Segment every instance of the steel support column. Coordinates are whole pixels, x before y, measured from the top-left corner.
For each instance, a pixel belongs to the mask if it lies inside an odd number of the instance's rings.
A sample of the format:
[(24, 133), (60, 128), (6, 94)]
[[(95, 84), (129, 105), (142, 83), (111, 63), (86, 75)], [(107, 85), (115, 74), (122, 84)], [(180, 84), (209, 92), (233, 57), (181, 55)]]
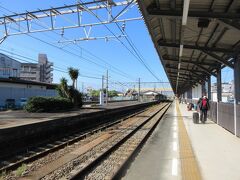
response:
[(235, 102), (238, 104), (240, 101), (240, 58), (239, 58), (235, 60), (234, 67), (234, 94)]
[(240, 133), (238, 132), (237, 132), (240, 121), (238, 118), (237, 120), (237, 106), (240, 102), (240, 59), (238, 56), (235, 60), (234, 67), (234, 127), (235, 135), (237, 135)]
[(221, 70), (220, 68), (217, 72), (217, 101), (220, 102), (222, 101), (222, 85), (221, 74)]
[(208, 99), (211, 100), (212, 99), (211, 94), (211, 77), (209, 77), (208, 82), (208, 94), (207, 92), (208, 96)]
[(206, 94), (206, 81), (205, 81), (201, 84), (202, 86), (202, 96), (205, 96)]
[(187, 97), (188, 99), (192, 99), (192, 88), (190, 88), (187, 92)]

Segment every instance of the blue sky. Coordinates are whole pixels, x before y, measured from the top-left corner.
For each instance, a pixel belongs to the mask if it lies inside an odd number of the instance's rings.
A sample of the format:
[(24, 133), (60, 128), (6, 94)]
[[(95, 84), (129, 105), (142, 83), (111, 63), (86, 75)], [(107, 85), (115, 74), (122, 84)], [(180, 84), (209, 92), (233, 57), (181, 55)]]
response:
[[(80, 70), (80, 74), (84, 76), (88, 76), (100, 78), (105, 74), (107, 69), (109, 70), (110, 82), (118, 82), (137, 81), (138, 77), (143, 81), (158, 81), (121, 43), (116, 40), (110, 40), (106, 43), (104, 40), (88, 41), (82, 41), (76, 44), (59, 44), (58, 41), (62, 41), (66, 39), (77, 39), (84, 36), (83, 28), (79, 28), (75, 29), (64, 30), (64, 37), (61, 36), (61, 31), (36, 33), (30, 35), (34, 37), (49, 43), (63, 48), (63, 51), (26, 35), (10, 36), (0, 45), (0, 52), (8, 54), (12, 56), (21, 55), (25, 57), (32, 58), (26, 60), (31, 61), (37, 60), (38, 53), (46, 53), (50, 61), (54, 63), (55, 69), (64, 70), (71, 66)], [(130, 39), (143, 57), (144, 63), (147, 64), (160, 81), (168, 81), (150, 37), (146, 26), (142, 20), (138, 21), (126, 22), (126, 26), (125, 31)], [(15, 0), (1, 0), (0, 5), (0, 12), (1, 16), (13, 14), (10, 11), (18, 13), (53, 7), (63, 6), (65, 4), (73, 4), (77, 2), (73, 0), (64, 1), (54, 0), (45, 1)], [(101, 79), (93, 79), (80, 76), (78, 80), (78, 85), (84, 83), (84, 87), (101, 88)], [(112, 35), (104, 26), (92, 27), (91, 37), (95, 37), (99, 36)], [(128, 18), (141, 17), (141, 16), (136, 5), (121, 18)], [(66, 18), (61, 18), (57, 19), (56, 24), (60, 26), (63, 23), (67, 23), (76, 22), (76, 18), (70, 15)], [(65, 77), (69, 79), (67, 74), (54, 70), (54, 82), (58, 84), (60, 77)], [(82, 16), (85, 23), (90, 22), (97, 22), (98, 20), (90, 14)], [(106, 26), (116, 35), (122, 34), (115, 24)], [(229, 69), (223, 71), (223, 78), (224, 76), (227, 82), (232, 77), (229, 77)], [(129, 46), (125, 38), (119, 39), (130, 49), (133, 51)], [(122, 85), (115, 84), (109, 87), (119, 89)], [(42, 21), (42, 23), (36, 21), (37, 24), (46, 25), (49, 21)], [(103, 19), (103, 11), (98, 11), (99, 16)], [(123, 23), (119, 23), (119, 27), (123, 25)], [(70, 52), (70, 53), (63, 52), (64, 50)], [(37, 25), (32, 27), (37, 29)], [(21, 58), (25, 60), (27, 58)], [(116, 68), (118, 69), (116, 73)]]
[[(136, 81), (139, 77), (143, 81), (157, 81), (157, 79), (117, 40), (110, 40), (106, 43), (104, 40), (88, 41), (82, 41), (76, 44), (62, 44), (59, 46), (64, 46), (64, 49), (75, 54), (71, 55), (37, 40), (25, 35), (18, 35), (16, 36), (10, 36), (1, 44), (0, 51), (2, 53), (6, 53), (15, 56), (14, 53), (37, 60), (38, 53), (46, 53), (50, 61), (52, 61), (57, 68), (66, 69), (71, 66), (79, 69), (81, 74), (80, 75), (97, 77), (101, 78), (102, 75), (106, 74), (106, 70), (109, 69), (110, 81), (119, 82)], [(126, 22), (126, 32), (130, 39), (144, 58), (144, 62), (148, 64), (150, 68), (158, 78), (163, 81), (168, 81), (146, 27), (142, 20)], [(12, 1), (2, 0), (0, 3), (0, 11), (1, 15), (13, 14), (5, 9), (7, 9), (17, 13), (52, 7), (61, 6), (65, 4), (73, 4), (77, 1), (60, 1), (54, 0), (48, 1), (10, 0)], [(82, 28), (74, 29), (64, 30), (64, 38), (60, 36), (61, 31), (51, 32), (35, 33), (30, 35), (38, 38), (55, 45), (60, 45), (56, 42), (66, 39), (76, 39), (83, 36), (84, 32)], [(98, 36), (113, 35), (104, 26), (92, 27), (91, 36), (94, 37)], [(79, 77), (79, 83), (84, 82), (85, 87), (90, 86), (98, 89), (101, 85), (101, 80)], [(121, 18), (141, 17), (137, 7), (135, 6), (129, 11)], [(54, 71), (54, 82), (58, 82), (61, 77), (69, 78), (67, 74), (56, 71)], [(116, 35), (122, 34), (115, 24), (112, 25), (108, 25), (108, 28)], [(93, 15), (85, 15), (82, 21), (89, 22), (98, 21)], [(75, 20), (70, 15), (68, 20), (64, 19), (57, 20), (57, 23), (61, 24), (61, 20), (64, 23)], [(125, 38), (121, 38), (122, 42), (131, 49)], [(112, 66), (122, 71), (115, 74), (115, 70)], [(101, 18), (103, 18), (103, 12), (99, 11)], [(90, 64), (89, 60), (95, 62)], [(121, 26), (124, 24), (120, 23), (118, 24)]]

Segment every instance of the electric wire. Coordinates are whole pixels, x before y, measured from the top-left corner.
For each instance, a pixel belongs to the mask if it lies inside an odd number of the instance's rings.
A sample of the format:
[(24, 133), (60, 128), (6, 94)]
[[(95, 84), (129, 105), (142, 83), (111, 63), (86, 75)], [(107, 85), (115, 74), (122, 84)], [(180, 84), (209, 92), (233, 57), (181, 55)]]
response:
[[(108, 26), (104, 24), (105, 28), (114, 36), (115, 36), (122, 45), (137, 59), (140, 63), (144, 65), (147, 70), (159, 81), (160, 81), (159, 79), (151, 70), (142, 59), (139, 55), (135, 48), (133, 46), (127, 38), (127, 42), (128, 41), (130, 46), (131, 46), (133, 50), (136, 54), (136, 55), (118, 38)], [(93, 16), (95, 16), (100, 22), (102, 21), (96, 14), (91, 11), (90, 11), (86, 8), (85, 7), (86, 11), (90, 12)], [(83, 3), (81, 0), (79, 1)], [(121, 29), (119, 26), (118, 27)]]
[[(139, 51), (135, 49), (137, 48), (135, 47), (134, 49), (134, 44), (132, 43), (127, 39), (127, 40), (132, 48), (136, 54), (135, 56), (134, 54), (123, 42), (118, 39), (120, 38), (117, 38), (122, 44), (123, 45), (129, 50), (129, 53), (130, 51), (132, 55), (133, 54), (138, 60), (139, 58), (142, 63), (155, 78), (159, 80), (151, 70), (145, 63), (140, 56), (141, 56), (143, 55), (139, 55)], [(45, 42), (40, 39), (35, 37), (28, 34), (26, 34), (33, 38), (45, 43), (46, 43), (51, 46), (55, 47), (59, 49), (59, 47), (51, 44), (47, 42)], [(116, 37), (116, 36), (105, 24), (104, 26)], [(92, 12), (90, 12), (94, 14), (94, 16), (101, 21), (98, 16), (97, 16)], [(66, 50), (60, 49), (67, 53), (72, 53)], [(71, 54), (75, 54), (74, 55), (79, 57), (80, 56), (73, 53)], [(117, 26), (121, 29), (119, 26), (119, 25)], [(90, 61), (93, 63), (95, 62)], [(138, 58), (136, 56), (137, 54)], [(6, 9), (5, 7), (4, 9)], [(81, 58), (83, 58), (82, 56)]]
[[(85, 49), (78, 45), (77, 45), (80, 49), (85, 51), (89, 54), (102, 61), (109, 65), (111, 67), (115, 69), (121, 73), (121, 75), (125, 77), (125, 78), (129, 78), (129, 75), (123, 72), (117, 68), (113, 66), (101, 58), (100, 58), (93, 54), (89, 51)], [(78, 57), (90, 62), (96, 65), (105, 69), (106, 69), (106, 67), (94, 62), (91, 60), (87, 58), (81, 57), (83, 56), (78, 56)], [(51, 43), (46, 42), (42, 40), (39, 40), (42, 42), (51, 46), (53, 46), (61, 50), (62, 48), (57, 47), (59, 46), (51, 45)], [(16, 13), (0, 5), (1, 8), (4, 9), (9, 12), (16, 14)], [(34, 39), (38, 40), (40, 39), (33, 36), (29, 35), (31, 34), (25, 34), (33, 38)], [(60, 35), (57, 32), (53, 31), (50, 32), (52, 32), (58, 35)], [(40, 20), (38, 21), (41, 23), (43, 23)], [(65, 36), (64, 39), (68, 40)], [(38, 25), (43, 27), (42, 25), (36, 24)], [(46, 26), (46, 24), (44, 28), (48, 27)], [(114, 70), (109, 69), (112, 71)]]
[[(124, 32), (123, 29), (120, 27), (118, 22), (115, 22), (116, 25), (123, 35), (127, 35), (125, 36), (124, 36), (127, 41), (132, 48), (138, 56), (140, 59), (140, 60), (143, 64), (150, 72), (158, 81), (162, 82), (163, 81), (159, 79), (151, 69), (148, 64), (144, 62), (145, 60), (143, 56), (134, 44), (130, 37), (125, 30)], [(114, 18), (111, 13), (111, 16), (114, 20)], [(134, 0), (133, 0), (129, 3), (131, 4)], [(163, 85), (163, 89), (165, 89), (164, 87)]]
[[(16, 55), (16, 56), (13, 56), (8, 54), (6, 55), (14, 59), (29, 63), (37, 62), (39, 62), (35, 60), (27, 57), (21, 56), (23, 55), (18, 55), (15, 53), (11, 53), (15, 55)], [(61, 68), (57, 67), (54, 66), (53, 70), (64, 73), (67, 73), (68, 75), (68, 71)], [(79, 75), (80, 77), (84, 77), (94, 79), (98, 79), (98, 80), (102, 78), (92, 76), (86, 75), (80, 73)], [(7, 52), (6, 50), (0, 49), (0, 51)], [(18, 56), (19, 57), (15, 57), (17, 56)], [(26, 59), (23, 59), (24, 58)], [(27, 59), (29, 60), (26, 60)]]

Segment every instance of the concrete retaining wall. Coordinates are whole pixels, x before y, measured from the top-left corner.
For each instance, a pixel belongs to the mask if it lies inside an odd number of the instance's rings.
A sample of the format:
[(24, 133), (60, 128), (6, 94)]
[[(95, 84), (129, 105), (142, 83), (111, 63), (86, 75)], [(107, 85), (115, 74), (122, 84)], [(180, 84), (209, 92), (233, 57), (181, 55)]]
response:
[(52, 120), (48, 121), (31, 124), (15, 127), (3, 129), (0, 130), (0, 157), (7, 155), (11, 152), (13, 152), (24, 147), (26, 150), (30, 146), (43, 141), (53, 139), (62, 135), (62, 136), (71, 132), (75, 132), (90, 128), (102, 123), (115, 120), (119, 118), (135, 112), (139, 111), (148, 106), (155, 104), (157, 102), (151, 102), (139, 104), (118, 108), (113, 109), (109, 109), (102, 111), (91, 113), (87, 113), (71, 117), (66, 117)]

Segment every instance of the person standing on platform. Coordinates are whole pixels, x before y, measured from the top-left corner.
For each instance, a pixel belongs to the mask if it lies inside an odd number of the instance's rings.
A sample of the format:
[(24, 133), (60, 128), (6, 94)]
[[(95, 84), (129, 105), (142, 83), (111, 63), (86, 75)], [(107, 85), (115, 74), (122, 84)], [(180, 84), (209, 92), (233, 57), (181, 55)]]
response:
[(202, 97), (204, 98), (200, 98), (199, 101), (200, 116), (200, 121), (203, 123), (205, 123), (207, 119), (207, 112), (210, 108), (210, 106), (208, 98), (205, 96)]

